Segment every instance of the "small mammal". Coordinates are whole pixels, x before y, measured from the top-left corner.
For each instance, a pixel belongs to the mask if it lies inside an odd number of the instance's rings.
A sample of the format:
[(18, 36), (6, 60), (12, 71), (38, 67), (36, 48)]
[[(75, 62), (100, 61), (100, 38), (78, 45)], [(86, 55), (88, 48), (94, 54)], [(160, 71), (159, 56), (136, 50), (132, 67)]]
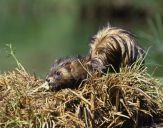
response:
[(119, 73), (120, 67), (130, 66), (138, 60), (142, 61), (143, 64), (144, 62), (144, 57), (145, 53), (143, 49), (138, 45), (133, 34), (130, 33), (130, 32), (120, 28), (112, 27), (108, 25), (108, 26), (99, 31), (93, 38), (91, 42), (90, 43), (90, 47), (89, 54), (91, 63), (90, 61), (90, 63), (93, 69), (96, 69), (102, 71), (106, 73), (109, 67), (113, 70)]
[(46, 80), (48, 83), (50, 87), (51, 85), (52, 90), (58, 91), (58, 90), (66, 88), (73, 88), (78, 87), (82, 80), (86, 78), (87, 77), (87, 73), (83, 66), (83, 62), (87, 61), (86, 60), (85, 58), (77, 57), (71, 57), (67, 58), (63, 58), (55, 61), (55, 62), (52, 66), (50, 70), (50, 73), (47, 75)]
[(144, 51), (137, 43), (134, 36), (129, 32), (123, 29), (108, 26), (98, 32), (93, 38), (90, 44), (90, 48), (89, 53), (86, 57), (80, 58), (82, 57), (71, 57), (57, 60), (53, 65), (51, 69), (49, 74), (47, 75), (46, 80), (53, 90), (57, 91), (61, 89), (68, 88), (73, 88), (78, 87), (82, 80), (84, 80), (87, 76), (88, 75), (87, 71), (93, 73), (96, 71), (100, 72), (107, 73), (108, 69), (112, 69), (108, 71), (114, 71), (119, 72), (120, 68), (121, 67), (130, 66), (139, 59), (144, 63)]

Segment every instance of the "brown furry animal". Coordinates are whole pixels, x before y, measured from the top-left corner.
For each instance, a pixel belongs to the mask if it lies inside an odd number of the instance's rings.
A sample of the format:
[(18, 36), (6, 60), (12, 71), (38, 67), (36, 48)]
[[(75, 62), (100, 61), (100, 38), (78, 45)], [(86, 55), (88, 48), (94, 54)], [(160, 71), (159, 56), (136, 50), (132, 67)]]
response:
[(65, 58), (57, 60), (56, 61), (52, 66), (52, 67), (49, 74), (47, 75), (46, 80), (48, 83), (50, 87), (51, 85), (52, 90), (58, 91), (58, 90), (66, 88), (73, 88), (78, 87), (78, 86), (81, 82), (81, 81), (87, 77), (87, 73), (82, 64), (84, 61), (85, 63), (85, 59), (80, 57), (72, 57), (68, 58)]
[(138, 45), (135, 40), (133, 35), (129, 32), (125, 30), (118, 28), (108, 26), (100, 31), (94, 36), (92, 41), (90, 44), (90, 50), (88, 56), (84, 57), (85, 58), (77, 57), (73, 57), (61, 59), (57, 60), (53, 65), (48, 76), (47, 76), (46, 80), (52, 88), (55, 91), (66, 88), (73, 88), (78, 87), (82, 80), (86, 78), (87, 76), (87, 71), (90, 72), (95, 73), (93, 72), (97, 70), (106, 73), (110, 67), (112, 71), (113, 70), (116, 70), (114, 71), (119, 72), (120, 67), (125, 67), (123, 66), (131, 65), (139, 59), (142, 60), (144, 57), (144, 50), (138, 46)]
[(138, 60), (143, 61), (140, 63), (144, 63), (144, 50), (139, 46), (138, 45), (135, 39), (134, 35), (127, 31), (126, 30), (114, 27), (106, 26), (108, 27), (106, 27), (98, 32), (93, 38), (90, 44), (90, 49), (89, 53), (90, 59), (90, 64), (94, 70), (95, 69), (105, 72), (107, 72), (107, 71), (110, 66), (112, 71), (113, 70), (117, 72), (119, 72), (120, 67), (130, 66)]

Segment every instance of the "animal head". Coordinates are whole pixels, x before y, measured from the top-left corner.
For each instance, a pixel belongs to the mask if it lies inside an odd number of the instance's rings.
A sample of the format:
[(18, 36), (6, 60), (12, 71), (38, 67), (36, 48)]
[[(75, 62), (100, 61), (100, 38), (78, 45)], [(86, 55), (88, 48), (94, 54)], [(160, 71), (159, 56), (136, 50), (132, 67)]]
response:
[(79, 62), (80, 61), (78, 57), (74, 58), (67, 58), (56, 60), (54, 64), (53, 64), (51, 69), (50, 70), (49, 74), (47, 75), (46, 80), (51, 88), (52, 88), (52, 90), (58, 91), (58, 90), (66, 88), (73, 88), (77, 86), (78, 85), (76, 85), (79, 80), (84, 79), (84, 78), (86, 74), (86, 73), (82, 66)]

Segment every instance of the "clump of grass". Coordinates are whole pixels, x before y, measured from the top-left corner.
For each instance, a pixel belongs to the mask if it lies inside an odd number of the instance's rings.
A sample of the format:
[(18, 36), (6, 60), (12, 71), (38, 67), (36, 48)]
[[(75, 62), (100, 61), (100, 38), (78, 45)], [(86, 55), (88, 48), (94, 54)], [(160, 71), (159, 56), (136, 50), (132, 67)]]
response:
[[(163, 87), (160, 82), (149, 75), (144, 67), (141, 68), (139, 65), (135, 65), (121, 69), (120, 73), (108, 73), (102, 76), (95, 74), (89, 78), (85, 80), (82, 86), (77, 89), (72, 90), (70, 89), (65, 89), (58, 92), (52, 92), (48, 91), (44, 88), (40, 88), (44, 86), (44, 80), (39, 79), (34, 76), (29, 74), (19, 62), (13, 53), (15, 52), (11, 52), (19, 67), (10, 72), (5, 73), (0, 75), (0, 127), (11, 128), (25, 128), (40, 127), (44, 128), (63, 127), (93, 127), (106, 127), (110, 128), (121, 127), (137, 127), (147, 125), (153, 125), (162, 121), (163, 117)], [(9, 48), (12, 50), (11, 45)]]
[(0, 75), (0, 127), (4, 127), (11, 128), (16, 127), (20, 128), (25, 127), (108, 127), (112, 128), (117, 127), (137, 127), (143, 125), (152, 125), (163, 118), (163, 109), (161, 105), (163, 104), (163, 87), (159, 82), (159, 81), (151, 77), (147, 73), (145, 69), (132, 68), (128, 68), (130, 67), (122, 69), (120, 73), (107, 74), (101, 77), (96, 74), (90, 78), (86, 80), (82, 87), (75, 90), (68, 89), (62, 90), (58, 92), (51, 92), (41, 88), (35, 92), (33, 91), (44, 83), (44, 81), (33, 76), (29, 74), (24, 70), (20, 69), (15, 69), (14, 71), (5, 73)]

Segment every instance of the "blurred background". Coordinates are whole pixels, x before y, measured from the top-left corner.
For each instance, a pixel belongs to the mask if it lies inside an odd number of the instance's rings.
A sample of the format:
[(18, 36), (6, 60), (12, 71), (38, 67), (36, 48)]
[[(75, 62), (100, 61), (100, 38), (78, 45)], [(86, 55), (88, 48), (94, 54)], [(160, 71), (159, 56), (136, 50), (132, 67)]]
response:
[(6, 44), (12, 44), (15, 54), (20, 62), (31, 74), (35, 73), (38, 77), (44, 78), (48, 72), (55, 59), (61, 57), (78, 55), (79, 54), (85, 56), (88, 52), (88, 44), (92, 36), (97, 33), (97, 31), (105, 26), (108, 22), (113, 26), (121, 27), (130, 31), (136, 35), (140, 45), (146, 50), (149, 49), (146, 61), (149, 73), (155, 76), (163, 76), (163, 4), (163, 0), (140, 0), (142, 1), (134, 0), (86, 0), (40, 0), (0, 0), (0, 73), (16, 68), (16, 63), (13, 58), (9, 55), (10, 51)]

